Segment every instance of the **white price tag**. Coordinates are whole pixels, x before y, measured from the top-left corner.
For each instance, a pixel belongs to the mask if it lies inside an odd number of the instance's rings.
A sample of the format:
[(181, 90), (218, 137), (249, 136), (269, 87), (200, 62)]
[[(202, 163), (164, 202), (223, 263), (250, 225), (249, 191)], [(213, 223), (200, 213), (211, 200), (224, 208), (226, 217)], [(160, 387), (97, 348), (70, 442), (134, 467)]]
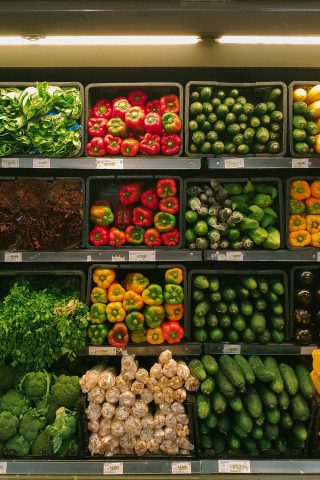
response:
[(96, 168), (99, 169), (123, 169), (124, 167), (124, 163), (123, 158), (116, 158), (108, 159), (104, 158), (100, 158), (96, 160)]
[(4, 257), (4, 261), (7, 262), (22, 262), (22, 252), (5, 252)]
[(226, 158), (224, 161), (224, 165), (226, 169), (239, 168), (244, 168), (244, 158)]
[(172, 474), (191, 474), (191, 462), (172, 462)]
[(320, 259), (320, 252), (317, 252), (317, 260), (319, 263)]
[(115, 356), (117, 352), (117, 351), (116, 347), (109, 347), (93, 346), (89, 346), (89, 356)]
[(156, 252), (154, 251), (129, 251), (129, 262), (141, 262), (145, 261), (149, 262), (156, 261)]
[(7, 472), (7, 462), (0, 462), (0, 475), (8, 473)]
[(123, 462), (111, 462), (107, 463), (104, 463), (103, 470), (103, 474), (106, 475), (110, 474), (117, 475), (122, 475), (123, 473)]
[(309, 168), (310, 164), (310, 162), (308, 158), (292, 158), (292, 168)]
[(35, 158), (34, 160), (33, 158), (33, 168), (49, 168), (50, 170), (50, 159), (48, 158), (42, 158), (44, 159), (38, 158), (40, 159)]
[(313, 351), (317, 349), (317, 346), (301, 346), (300, 350), (300, 354), (303, 355), (311, 355)]
[(243, 252), (241, 251), (227, 251), (226, 254), (226, 260), (229, 261), (243, 261)]
[(240, 460), (218, 460), (218, 463), (219, 473), (229, 473), (246, 474), (250, 474), (251, 470), (250, 461)]
[(87, 262), (91, 262), (92, 260), (92, 256), (91, 255), (87, 255)]
[(239, 344), (224, 344), (223, 347), (223, 353), (226, 354), (240, 354), (241, 352), (241, 345)]
[(3, 159), (2, 160), (2, 168), (19, 168), (19, 158), (5, 158)]
[(126, 261), (126, 257), (122, 255), (112, 255), (111, 260), (113, 262), (124, 262)]

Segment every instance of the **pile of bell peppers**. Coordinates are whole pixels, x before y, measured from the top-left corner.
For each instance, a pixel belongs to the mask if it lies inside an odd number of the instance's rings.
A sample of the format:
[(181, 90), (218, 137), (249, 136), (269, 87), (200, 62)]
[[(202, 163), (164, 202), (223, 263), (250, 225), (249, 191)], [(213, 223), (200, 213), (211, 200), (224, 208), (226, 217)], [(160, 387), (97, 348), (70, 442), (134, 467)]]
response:
[(290, 205), (289, 228), (289, 245), (292, 247), (302, 247), (311, 246), (316, 248), (320, 248), (320, 179), (316, 179), (312, 182), (301, 179), (291, 180), (290, 189)]
[(117, 280), (115, 270), (106, 268), (94, 269), (92, 281), (95, 286), (91, 291), (90, 324), (87, 331), (89, 342), (94, 345), (100, 345), (107, 343), (118, 348), (124, 348), (129, 342), (140, 343), (161, 344), (165, 342), (170, 344), (178, 343), (183, 339), (184, 331), (182, 324), (184, 316), (184, 307), (183, 272), (181, 268), (174, 267), (165, 271), (162, 284), (152, 283), (143, 273), (137, 272), (128, 273), (122, 282)]
[(90, 244), (96, 246), (109, 245), (113, 247), (117, 247), (127, 244), (135, 246), (144, 245), (151, 247), (166, 246), (178, 246), (180, 235), (177, 225), (177, 219), (176, 215), (179, 211), (179, 200), (177, 194), (177, 184), (175, 178), (162, 178), (146, 186), (140, 181), (125, 184), (120, 187), (118, 193), (118, 201), (117, 205), (111, 205), (108, 199), (97, 199), (90, 209), (90, 221), (96, 226), (90, 231), (89, 238)]
[(87, 156), (95, 157), (121, 155), (127, 157), (132, 157), (138, 155), (175, 155), (179, 153), (181, 144), (180, 132), (183, 125), (179, 116), (180, 104), (179, 97), (173, 93), (157, 98), (149, 99), (147, 93), (141, 90), (132, 90), (127, 95), (111, 99), (100, 99), (93, 107), (87, 124), (90, 140), (86, 147)]

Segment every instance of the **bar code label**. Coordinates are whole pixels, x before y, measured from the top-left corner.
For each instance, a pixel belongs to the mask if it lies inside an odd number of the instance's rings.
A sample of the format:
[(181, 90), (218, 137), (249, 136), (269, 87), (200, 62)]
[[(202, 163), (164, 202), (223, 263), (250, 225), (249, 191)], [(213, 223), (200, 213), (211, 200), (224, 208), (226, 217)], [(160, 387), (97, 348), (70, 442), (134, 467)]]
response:
[(117, 475), (122, 475), (123, 473), (123, 462), (111, 462), (109, 463), (104, 463), (103, 472), (104, 475), (112, 474)]
[(89, 356), (115, 356), (117, 352), (116, 347), (109, 347), (93, 346), (89, 346)]
[(310, 162), (308, 158), (293, 158), (292, 161), (292, 168), (309, 168), (310, 164)]
[(226, 169), (239, 168), (244, 168), (244, 158), (226, 158), (224, 161), (224, 165)]
[(0, 462), (0, 475), (8, 473), (7, 472), (7, 462)]
[(251, 470), (250, 461), (234, 460), (218, 460), (219, 473), (228, 473), (247, 474), (251, 473)]
[(171, 468), (172, 474), (191, 474), (191, 462), (172, 462)]
[(92, 260), (92, 256), (91, 255), (87, 255), (87, 262), (91, 262)]
[(226, 354), (240, 354), (241, 352), (241, 345), (237, 344), (227, 344), (223, 345), (223, 353)]
[(22, 262), (22, 252), (5, 252), (4, 257), (4, 261), (7, 262)]
[(19, 168), (19, 158), (8, 158), (6, 159), (2, 159), (2, 168)]
[(43, 158), (45, 159), (33, 159), (33, 168), (50, 168), (50, 159), (49, 159)]
[(111, 260), (113, 262), (124, 262), (126, 261), (126, 257), (122, 255), (112, 255)]
[(101, 158), (96, 160), (96, 168), (99, 169), (123, 169), (124, 167), (124, 163), (122, 158), (118, 158), (110, 159)]
[(136, 262), (145, 261), (149, 262), (156, 261), (156, 252), (154, 251), (129, 251), (129, 262)]

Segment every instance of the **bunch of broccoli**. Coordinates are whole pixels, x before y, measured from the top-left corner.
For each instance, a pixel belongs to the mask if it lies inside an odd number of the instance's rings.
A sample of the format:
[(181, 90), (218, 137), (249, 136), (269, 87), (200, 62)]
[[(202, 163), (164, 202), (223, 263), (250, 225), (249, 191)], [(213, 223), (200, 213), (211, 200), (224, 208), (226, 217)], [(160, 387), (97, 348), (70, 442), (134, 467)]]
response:
[(53, 374), (45, 371), (24, 373), (19, 372), (10, 365), (0, 372), (0, 452), (5, 456), (14, 456), (23, 457), (30, 454), (34, 456), (50, 456), (67, 457), (79, 454), (79, 447), (76, 436), (76, 421), (77, 417), (75, 408), (80, 395), (79, 377), (75, 376), (61, 375), (57, 377)]

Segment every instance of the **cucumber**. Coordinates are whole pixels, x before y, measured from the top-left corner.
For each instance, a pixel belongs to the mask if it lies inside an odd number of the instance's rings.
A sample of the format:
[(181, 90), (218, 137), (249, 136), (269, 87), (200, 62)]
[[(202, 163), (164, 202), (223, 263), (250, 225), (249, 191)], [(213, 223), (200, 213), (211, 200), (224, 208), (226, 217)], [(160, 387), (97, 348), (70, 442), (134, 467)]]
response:
[(219, 415), (218, 419), (218, 423), (216, 429), (222, 433), (227, 434), (230, 432), (231, 428), (231, 422), (229, 417), (227, 416), (229, 415)]
[(245, 409), (244, 409), (240, 412), (233, 412), (233, 416), (236, 424), (243, 430), (247, 433), (251, 432), (253, 428), (253, 420)]
[(294, 423), (292, 418), (289, 413), (285, 412), (281, 414), (280, 425), (281, 429), (288, 430), (289, 430), (293, 427)]
[(210, 401), (210, 399), (206, 396), (198, 393), (196, 403), (197, 410), (197, 414), (198, 418), (202, 419), (206, 419), (209, 415), (211, 410)]
[(279, 429), (277, 425), (273, 424), (267, 422), (264, 426), (263, 429), (264, 434), (265, 438), (266, 438), (271, 441), (276, 439), (278, 437), (279, 433)]
[(245, 392), (244, 397), (244, 404), (245, 406), (252, 418), (259, 418), (262, 413), (262, 404), (259, 396), (254, 388), (251, 387)]
[(247, 439), (243, 439), (242, 442), (241, 442), (245, 450), (251, 455), (258, 453), (258, 448), (256, 443), (254, 439), (252, 438), (245, 438)]
[(254, 384), (255, 382), (255, 376), (254, 372), (252, 368), (245, 357), (238, 354), (234, 356), (234, 360), (242, 372), (244, 376), (245, 380), (248, 384)]
[(200, 440), (200, 444), (202, 449), (205, 450), (211, 450), (213, 447), (213, 441), (210, 435), (206, 434), (205, 435), (201, 435)]
[(297, 394), (299, 387), (299, 385), (297, 377), (292, 367), (286, 364), (280, 364), (279, 367), (280, 372), (282, 377), (285, 388), (288, 393), (293, 396)]
[(265, 385), (260, 385), (258, 390), (259, 394), (261, 400), (263, 405), (268, 409), (273, 409), (277, 407), (277, 398), (273, 391), (267, 386)]
[(243, 403), (241, 397), (238, 395), (236, 395), (232, 398), (228, 399), (228, 404), (230, 408), (234, 411), (239, 412), (241, 412), (243, 408)]
[(255, 425), (260, 426), (262, 426), (263, 425), (265, 421), (265, 416), (263, 412), (262, 415), (256, 419), (255, 420)]
[(192, 375), (200, 381), (204, 381), (206, 379), (207, 375), (205, 369), (203, 365), (199, 359), (193, 359), (189, 362), (188, 366)]
[(277, 87), (278, 88), (273, 88), (272, 90), (268, 92), (266, 100), (268, 102), (274, 102), (281, 96), (282, 92), (282, 90), (281, 89)]
[(270, 137), (268, 129), (262, 126), (260, 126), (257, 130), (255, 136), (257, 142), (261, 144), (264, 144), (268, 142)]
[(263, 452), (267, 451), (271, 449), (271, 441), (266, 438), (267, 437), (262, 437), (262, 438), (258, 440), (258, 447), (261, 452)]
[(260, 357), (256, 355), (253, 355), (248, 358), (249, 363), (253, 369), (255, 375), (260, 381), (265, 382), (271, 382), (275, 379), (275, 375), (274, 371), (266, 368)]
[(211, 377), (207, 377), (207, 379), (202, 382), (200, 388), (202, 393), (206, 395), (210, 395), (213, 391), (215, 387), (215, 382), (213, 378)]
[(263, 437), (264, 431), (263, 433), (263, 429), (260, 426), (254, 425), (253, 430), (252, 429), (251, 435), (253, 439), (258, 440)]
[(206, 422), (202, 421), (197, 422), (199, 423), (199, 434), (202, 435), (206, 435), (210, 433), (210, 429), (207, 425)]
[(240, 439), (236, 434), (232, 433), (227, 436), (227, 442), (230, 449), (231, 450), (239, 450), (241, 445), (241, 443)]
[(275, 445), (277, 449), (278, 449), (281, 454), (284, 454), (287, 450), (288, 447), (286, 439), (283, 437), (278, 437), (275, 441)]
[(217, 386), (222, 394), (227, 398), (231, 398), (235, 396), (236, 392), (236, 389), (226, 376), (221, 370), (219, 370), (216, 375), (215, 379), (216, 379)]
[(225, 398), (221, 393), (222, 392), (214, 391), (211, 395), (211, 404), (214, 411), (215, 412), (219, 414), (223, 413), (226, 410), (227, 406), (227, 402)]
[(268, 356), (264, 358), (263, 362), (266, 368), (269, 370), (273, 371), (275, 375), (275, 379), (270, 383), (270, 388), (276, 393), (280, 393), (284, 391), (284, 386), (281, 374), (279, 370), (277, 362), (274, 357), (272, 357)]
[(296, 423), (293, 428), (293, 433), (296, 439), (297, 439), (302, 442), (304, 442), (307, 440), (308, 436), (308, 432), (304, 425), (301, 423)]
[(281, 418), (281, 414), (279, 409), (277, 408), (273, 408), (275, 409), (266, 410), (266, 417), (269, 422), (274, 425), (279, 423)]
[(241, 370), (231, 356), (227, 355), (221, 355), (219, 361), (219, 365), (226, 376), (234, 386), (240, 390), (240, 392), (245, 392), (245, 378)]
[(295, 366), (295, 372), (298, 379), (299, 385), (299, 389), (305, 398), (309, 399), (313, 398), (313, 397), (315, 393), (315, 389), (310, 377), (310, 373), (309, 372), (305, 366), (301, 364), (299, 364)]
[(209, 415), (206, 419), (205, 422), (206, 426), (210, 429), (215, 429), (218, 423), (218, 418), (216, 414), (212, 412), (211, 411)]
[(305, 421), (309, 419), (310, 414), (310, 410), (307, 402), (305, 398), (302, 394), (298, 393), (298, 394), (294, 396), (291, 400), (290, 410), (293, 418), (295, 420), (301, 421)]
[(212, 436), (213, 446), (214, 450), (217, 455), (222, 454), (226, 449), (226, 436), (217, 431), (216, 430)]
[(285, 390), (278, 395), (278, 405), (281, 410), (286, 410), (289, 408), (290, 402), (290, 398), (287, 392)]
[(242, 439), (244, 439), (248, 437), (248, 433), (246, 432), (237, 425), (234, 425), (233, 424), (232, 429), (236, 435)]

